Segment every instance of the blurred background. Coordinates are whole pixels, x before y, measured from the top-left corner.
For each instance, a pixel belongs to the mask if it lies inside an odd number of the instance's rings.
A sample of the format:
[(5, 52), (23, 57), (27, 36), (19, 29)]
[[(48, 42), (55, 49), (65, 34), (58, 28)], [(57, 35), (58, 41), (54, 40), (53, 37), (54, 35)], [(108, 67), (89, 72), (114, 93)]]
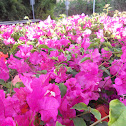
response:
[[(25, 16), (27, 16), (31, 19), (33, 18), (32, 11), (32, 7), (30, 4), (30, 0), (0, 0), (0, 21), (6, 21), (19, 20), (23, 20)], [(65, 1), (67, 0), (35, 0), (34, 8), (35, 18), (44, 20), (50, 15), (52, 19), (57, 19), (55, 18), (62, 14), (66, 14), (66, 10)], [(93, 11), (93, 0), (69, 0), (69, 8), (68, 15), (70, 16), (84, 13), (88, 15), (91, 15)], [(111, 15), (115, 9), (116, 10), (123, 12), (121, 11), (126, 11), (126, 0), (95, 0), (95, 12), (99, 13), (103, 11), (103, 6), (104, 8), (105, 4), (110, 4), (111, 10), (109, 13)]]

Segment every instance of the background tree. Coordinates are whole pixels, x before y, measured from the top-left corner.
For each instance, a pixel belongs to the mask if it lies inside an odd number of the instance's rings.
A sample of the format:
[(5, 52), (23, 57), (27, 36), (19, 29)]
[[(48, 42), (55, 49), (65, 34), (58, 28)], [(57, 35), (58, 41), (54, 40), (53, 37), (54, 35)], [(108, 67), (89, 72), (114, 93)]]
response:
[(35, 9), (36, 18), (42, 19), (46, 19), (48, 16), (49, 14), (53, 20), (55, 18), (54, 15), (54, 7), (56, 3), (56, 0), (36, 0)]
[[(0, 21), (13, 20), (23, 20), (24, 17), (27, 16), (30, 18), (32, 18), (32, 8), (30, 4), (30, 0), (0, 0)], [(54, 14), (53, 16), (54, 10), (54, 5), (56, 4), (56, 0), (35, 0), (35, 17), (40, 19), (44, 19), (43, 20), (47, 18), (49, 14), (52, 18), (54, 18)]]
[[(69, 11), (69, 16), (83, 13), (90, 15), (93, 13), (93, 0), (72, 0), (71, 2), (70, 0)], [(106, 4), (110, 4), (110, 7), (112, 7), (111, 11), (112, 9), (112, 11), (117, 10), (122, 11), (120, 12), (125, 11), (126, 11), (126, 0), (95, 0), (95, 11), (96, 13), (100, 13), (103, 12), (103, 8), (105, 5)], [(57, 3), (55, 7), (55, 11), (54, 12), (55, 16), (59, 16), (61, 14), (66, 14), (65, 7), (65, 0), (59, 0), (61, 1)]]
[(114, 9), (122, 12), (122, 11), (126, 11), (126, 0), (113, 0), (113, 4), (112, 4)]
[(30, 8), (30, 4), (28, 7), (26, 3), (25, 5), (23, 0), (1, 0), (0, 3), (0, 20), (20, 20), (24, 18), (24, 16), (28, 15), (29, 16), (30, 16), (30, 12), (31, 12)]

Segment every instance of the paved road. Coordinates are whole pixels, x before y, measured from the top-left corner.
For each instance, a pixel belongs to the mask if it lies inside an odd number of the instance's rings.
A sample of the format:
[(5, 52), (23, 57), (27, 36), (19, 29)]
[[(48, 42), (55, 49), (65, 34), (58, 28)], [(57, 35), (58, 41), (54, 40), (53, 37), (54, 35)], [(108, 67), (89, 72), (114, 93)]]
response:
[[(19, 24), (21, 23), (25, 24), (29, 21), (27, 20), (18, 20), (16, 21), (6, 21), (0, 22), (0, 27), (2, 25), (6, 25)], [(30, 18), (31, 22), (35, 23), (33, 22), (38, 22), (42, 20), (38, 19), (31, 19)]]

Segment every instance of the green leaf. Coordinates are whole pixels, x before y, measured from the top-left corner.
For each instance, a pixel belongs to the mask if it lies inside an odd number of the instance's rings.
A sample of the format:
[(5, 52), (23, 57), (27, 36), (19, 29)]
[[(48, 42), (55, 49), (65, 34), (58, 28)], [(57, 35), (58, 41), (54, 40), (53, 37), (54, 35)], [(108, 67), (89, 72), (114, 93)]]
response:
[(112, 48), (112, 47), (111, 43), (107, 41), (106, 44), (106, 46)]
[(37, 73), (42, 74), (46, 74), (47, 72), (47, 70), (43, 70), (41, 71), (37, 71)]
[(117, 35), (116, 36), (117, 39), (121, 39), (121, 36)]
[(11, 54), (15, 51), (18, 46), (22, 44), (20, 43), (16, 43), (16, 45), (15, 43), (9, 52)]
[(58, 85), (61, 92), (61, 97), (62, 97), (66, 94), (67, 88), (64, 84), (65, 83), (62, 83), (58, 84)]
[(49, 48), (48, 46), (44, 44), (40, 44), (39, 46), (38, 44), (38, 48), (50, 49)]
[(33, 53), (38, 50), (34, 49), (31, 49), (30, 52)]
[(51, 59), (58, 61), (58, 57), (53, 57), (55, 56), (51, 57)]
[(84, 120), (82, 119), (84, 118), (82, 118), (77, 117), (73, 119), (74, 125), (75, 126), (86, 126), (86, 124)]
[(30, 17), (26, 16), (23, 18), (29, 20), (29, 18)]
[(107, 47), (104, 47), (104, 50), (109, 51), (111, 50)]
[(115, 56), (120, 57), (121, 57), (122, 54), (118, 54)]
[(71, 60), (71, 55), (68, 55), (67, 57), (67, 61)]
[(110, 109), (109, 118), (108, 126), (125, 126), (126, 124), (126, 106), (121, 102), (117, 99), (113, 100), (112, 100), (109, 105), (110, 106), (109, 111)]
[(82, 102), (81, 103), (75, 104), (72, 108), (72, 109), (83, 110), (88, 110), (88, 108), (86, 104)]
[(105, 72), (110, 76), (111, 76), (110, 72), (103, 66), (101, 66), (101, 69)]
[[(111, 43), (107, 41), (108, 42), (104, 42), (103, 44), (104, 46), (112, 48), (112, 47)], [(107, 48), (106, 47), (106, 49), (107, 49)]]
[(97, 42), (93, 42), (93, 44), (92, 42), (88, 48), (90, 49), (96, 47), (100, 46), (99, 45), (99, 43)]
[(13, 83), (9, 82), (1, 85), (3, 85), (3, 86), (9, 89), (10, 89), (12, 84)]
[(27, 41), (27, 45), (33, 45), (33, 47), (36, 43), (37, 42), (31, 41)]
[(84, 53), (84, 48), (80, 48), (80, 51), (83, 55)]
[(100, 120), (101, 118), (101, 114), (98, 110), (91, 108), (90, 107), (90, 112), (94, 115), (97, 120)]
[(64, 125), (63, 125), (57, 121), (56, 124), (56, 126), (66, 126)]
[(39, 78), (39, 76), (42, 74), (35, 74), (36, 77)]
[(51, 48), (49, 48), (48, 51), (50, 52), (51, 51), (55, 51), (57, 49)]
[(72, 68), (71, 67), (67, 67), (67, 72), (71, 72), (69, 73), (73, 72)]
[(21, 36), (19, 32), (16, 32), (12, 34), (11, 36), (16, 42), (20, 37)]
[(122, 54), (122, 49), (120, 48), (115, 47), (115, 49), (113, 46), (114, 52), (121, 52)]
[(18, 82), (15, 84), (15, 88), (25, 87), (23, 83), (22, 82)]
[(85, 57), (81, 59), (81, 63), (83, 63), (85, 61), (90, 59), (90, 57)]
[(0, 84), (5, 84), (5, 81), (2, 79), (0, 79)]
[(59, 49), (61, 50), (58, 50), (58, 52), (63, 52), (63, 49)]
[(116, 35), (112, 34), (111, 37), (111, 38), (115, 38)]

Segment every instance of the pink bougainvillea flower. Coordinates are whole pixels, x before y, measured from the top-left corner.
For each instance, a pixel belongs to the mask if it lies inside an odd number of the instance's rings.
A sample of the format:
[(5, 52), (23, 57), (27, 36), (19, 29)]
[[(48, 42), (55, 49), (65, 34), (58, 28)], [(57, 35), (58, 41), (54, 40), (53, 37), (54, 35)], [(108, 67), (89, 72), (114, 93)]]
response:
[(7, 39), (11, 37), (9, 32), (4, 32), (2, 35), (3, 38), (6, 39)]
[[(78, 87), (75, 87), (80, 85), (77, 85), (77, 81), (76, 78), (71, 78), (65, 81), (67, 82), (63, 84), (67, 86), (67, 89), (73, 90), (77, 88)], [(80, 86), (80, 87), (81, 87), (82, 86)]]
[(100, 54), (97, 48), (93, 50), (90, 50), (90, 54), (85, 55), (84, 57), (90, 57), (90, 59), (94, 62), (92, 63), (97, 63), (101, 61), (101, 59), (102, 59)]
[(10, 55), (10, 57), (7, 61), (8, 65), (9, 63), (8, 67), (12, 69), (15, 69), (19, 72), (17, 73), (22, 73), (29, 72), (30, 71), (30, 67), (29, 66), (25, 61), (24, 59), (19, 60), (16, 58), (12, 56), (14, 55)]
[[(95, 80), (95, 81), (99, 80), (97, 76), (98, 72), (98, 65), (95, 63), (88, 61), (84, 61), (86, 62), (80, 63), (80, 70), (82, 71), (75, 76), (78, 76), (78, 81), (80, 81), (79, 76), (79, 75), (84, 77), (83, 80), (88, 80), (92, 81)], [(79, 84), (83, 85), (85, 82), (84, 81)], [(88, 85), (86, 83), (85, 87), (86, 85), (88, 86), (90, 85)]]
[(35, 86), (33, 86), (33, 91), (29, 94), (27, 98), (27, 102), (31, 110), (35, 112), (39, 112), (41, 115), (41, 120), (45, 122), (47, 122), (51, 120), (52, 118), (55, 122), (56, 121), (57, 113), (58, 115), (58, 110), (60, 103), (61, 99), (59, 87), (54, 84), (44, 85), (42, 83), (40, 84), (39, 84)]
[(45, 94), (43, 95), (46, 96), (50, 97), (54, 97), (58, 100), (59, 104), (61, 101), (61, 91), (60, 91), (58, 86), (56, 84), (55, 86), (55, 82), (54, 84), (50, 84), (44, 87), (45, 90), (47, 90)]
[(21, 102), (20, 103), (24, 105), (25, 102), (26, 104), (26, 100), (27, 96), (31, 93), (30, 92), (26, 87), (22, 87), (18, 88), (14, 88), (15, 93), (12, 97), (14, 98), (12, 99), (19, 99), (17, 100)]
[(31, 86), (32, 89), (35, 89), (42, 86), (43, 87), (50, 85), (49, 84), (50, 78), (50, 74), (43, 74), (38, 77), (40, 78), (36, 78), (32, 79)]
[(74, 118), (76, 116), (76, 112), (75, 109), (71, 109), (72, 107), (67, 100), (66, 97), (63, 97), (61, 103), (59, 110), (62, 115), (62, 124), (66, 126), (70, 126), (68, 125), (72, 123), (73, 125), (73, 121), (71, 122), (70, 118)]
[(40, 53), (36, 51), (36, 52), (30, 54), (30, 58), (29, 61), (34, 65), (40, 64), (42, 60), (42, 57)]
[(126, 46), (123, 46), (122, 49), (123, 54), (121, 56), (121, 60), (124, 62), (126, 62)]
[(4, 57), (1, 57), (0, 60), (0, 79), (4, 79), (2, 80), (7, 81), (9, 78), (9, 70), (6, 65), (4, 61)]
[(41, 120), (45, 122), (47, 122), (51, 120), (51, 119), (56, 120), (56, 119), (58, 112), (59, 105), (60, 105), (57, 99), (54, 96), (56, 95), (53, 95), (54, 93), (52, 95), (46, 96), (48, 92), (48, 91), (43, 89), (42, 86), (37, 86), (39, 87), (34, 88), (33, 92), (27, 97), (27, 100), (28, 104), (32, 111), (38, 112), (41, 113)]
[(118, 95), (124, 95), (126, 92), (126, 72), (123, 71), (120, 76), (115, 79), (115, 84), (113, 85), (117, 91), (118, 93)]
[(104, 40), (103, 36), (104, 38), (103, 31), (101, 28), (100, 31), (99, 29), (97, 33), (96, 31), (97, 38), (99, 38), (101, 42), (104, 42)]
[(82, 46), (86, 52), (87, 50), (87, 49), (90, 45), (90, 39), (88, 38), (84, 38), (81, 44), (81, 48)]
[(110, 51), (106, 51), (103, 47), (101, 50), (102, 56), (104, 60), (109, 60), (112, 55), (112, 52)]
[(58, 114), (59, 103), (55, 98), (51, 97), (45, 97), (40, 101), (41, 107), (40, 106), (41, 119), (42, 121), (47, 122), (52, 119), (55, 121)]
[(35, 117), (35, 113), (32, 111), (30, 110), (28, 111), (24, 114), (17, 115), (15, 118), (15, 120), (19, 126), (26, 126), (30, 125), (31, 126), (35, 126), (34, 123)]
[(20, 58), (27, 59), (29, 57), (30, 57), (31, 52), (30, 52), (33, 47), (32, 45), (25, 45), (27, 44), (19, 46), (19, 48), (20, 50), (14, 55)]
[(30, 74), (25, 73), (22, 75), (23, 74), (19, 74), (19, 76), (21, 80), (25, 86), (29, 91), (32, 91), (31, 85), (32, 81), (32, 77), (30, 76), (28, 75)]
[(110, 76), (107, 77), (106, 78), (105, 76), (104, 81), (100, 81), (98, 86), (101, 88), (103, 88), (107, 89), (111, 87), (113, 87), (112, 82)]
[[(14, 108), (15, 109), (17, 109), (14, 111), (18, 113), (12, 116), (15, 117), (19, 116), (17, 115), (22, 115), (29, 111), (29, 107), (26, 101), (27, 96), (31, 93), (30, 92), (26, 87), (20, 87), (20, 89), (16, 88), (14, 88), (15, 93), (12, 97), (12, 99), (15, 101), (10, 101), (12, 106), (12, 108), (9, 107), (11, 106), (7, 106), (12, 112)], [(16, 101), (17, 101), (17, 104), (14, 105), (13, 102)]]
[(122, 60), (119, 59), (119, 60), (114, 59), (114, 60), (111, 65), (110, 70), (110, 74), (115, 75), (116, 75), (118, 71), (119, 73), (123, 70), (122, 69), (119, 71), (120, 68), (123, 68), (123, 64)]
[[(3, 90), (0, 90), (0, 124), (2, 123), (2, 122), (5, 118), (4, 112), (5, 110), (4, 102), (5, 98), (5, 94)], [(2, 125), (0, 125), (0, 126), (1, 126)]]
[(20, 103), (19, 105), (20, 101), (17, 99), (13, 98), (9, 96), (8, 96), (4, 102), (5, 108), (5, 117), (15, 117), (19, 112), (20, 114)]
[(68, 75), (66, 73), (67, 69), (66, 68), (62, 66), (62, 68), (61, 66), (58, 72), (57, 71), (57, 76), (55, 80), (57, 83), (60, 83), (64, 81), (68, 78)]
[(16, 75), (12, 81), (13, 85), (16, 86), (14, 85), (18, 82), (22, 82), (22, 81), (19, 77), (19, 75)]
[(14, 39), (10, 37), (11, 38), (5, 39), (3, 41), (5, 45), (7, 45), (11, 44), (15, 44), (15, 40)]
[[(10, 109), (6, 106), (9, 106), (5, 103), (7, 103), (5, 98), (5, 94), (3, 90), (0, 90), (0, 126), (5, 126), (9, 125), (10, 126), (16, 126), (16, 124), (12, 118), (13, 113), (14, 115), (13, 111), (9, 110)], [(8, 112), (12, 114), (8, 114), (11, 116), (8, 116), (6, 112), (8, 111)]]
[(12, 117), (7, 117), (5, 120), (4, 119), (0, 125), (1, 126), (16, 126), (16, 122), (14, 121)]

